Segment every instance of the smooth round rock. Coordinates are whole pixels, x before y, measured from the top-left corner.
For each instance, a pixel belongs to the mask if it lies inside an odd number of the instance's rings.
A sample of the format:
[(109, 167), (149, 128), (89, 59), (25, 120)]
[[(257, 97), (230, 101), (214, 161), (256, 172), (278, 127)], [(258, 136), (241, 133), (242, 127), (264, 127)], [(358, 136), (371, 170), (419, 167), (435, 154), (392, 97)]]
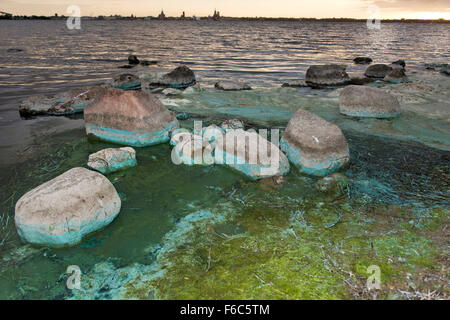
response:
[(325, 176), (337, 171), (348, 163), (350, 158), (348, 145), (344, 135), (339, 127), (314, 114), (300, 108), (290, 120), (284, 133), (280, 143), (281, 150), (285, 153), (291, 162), (303, 173), (319, 176)]
[(15, 207), (15, 222), (19, 236), (24, 240), (30, 243), (58, 247), (79, 244), (84, 236), (100, 229), (111, 223), (119, 213), (121, 208), (121, 201), (119, 195), (110, 181), (100, 173), (83, 168), (74, 168), (30, 191), (20, 198)]

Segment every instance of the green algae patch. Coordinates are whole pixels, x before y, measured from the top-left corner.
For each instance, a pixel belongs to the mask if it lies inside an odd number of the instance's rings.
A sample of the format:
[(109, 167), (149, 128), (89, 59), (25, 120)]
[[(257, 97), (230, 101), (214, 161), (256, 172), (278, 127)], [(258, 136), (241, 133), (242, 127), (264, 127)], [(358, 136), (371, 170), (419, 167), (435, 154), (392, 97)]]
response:
[[(389, 207), (363, 208), (345, 201), (338, 205), (305, 199), (301, 201), (271, 193), (254, 202), (243, 196), (244, 204), (234, 207), (232, 215), (220, 210), (213, 214), (222, 216), (220, 226), (212, 222), (200, 221), (178, 247), (173, 247), (157, 259), (164, 264), (164, 277), (151, 281), (153, 287), (157, 288), (157, 299), (306, 299), (391, 298), (396, 295), (400, 298), (411, 298), (398, 292), (409, 288), (410, 278), (425, 270), (439, 272), (442, 268), (437, 261), (442, 258), (443, 246), (423, 234), (425, 228), (412, 227), (409, 222), (398, 222), (411, 217), (412, 208)], [(366, 286), (367, 279), (371, 274), (367, 268), (374, 265), (380, 268), (382, 289), (375, 292), (368, 290)], [(436, 209), (430, 211), (430, 221), (448, 218), (449, 211)], [(227, 230), (240, 230), (241, 233), (224, 234), (224, 219), (231, 227)], [(266, 201), (271, 205), (260, 205)]]

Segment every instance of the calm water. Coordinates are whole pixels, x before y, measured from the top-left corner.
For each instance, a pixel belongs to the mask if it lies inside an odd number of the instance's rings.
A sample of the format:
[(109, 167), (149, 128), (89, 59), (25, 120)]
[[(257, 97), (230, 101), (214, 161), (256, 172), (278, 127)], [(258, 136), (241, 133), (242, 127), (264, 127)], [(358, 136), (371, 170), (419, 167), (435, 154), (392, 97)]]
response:
[[(448, 192), (445, 188), (449, 164), (449, 155), (428, 147), (435, 146), (447, 151), (450, 146), (449, 120), (450, 116), (450, 83), (447, 77), (424, 70), (423, 63), (446, 63), (450, 58), (449, 24), (383, 24), (381, 30), (371, 31), (362, 23), (285, 22), (137, 21), (82, 21), (82, 30), (67, 31), (64, 21), (0, 21), (0, 179), (7, 182), (2, 185), (0, 214), (13, 215), (15, 201), (28, 190), (75, 166), (84, 166), (88, 155), (110, 145), (88, 142), (83, 131), (83, 120), (60, 117), (44, 117), (26, 120), (19, 118), (18, 105), (23, 98), (33, 94), (61, 92), (69, 88), (104, 82), (121, 71), (117, 67), (124, 64), (129, 53), (135, 54), (141, 59), (158, 60), (158, 67), (170, 68), (182, 63), (193, 69), (203, 87), (209, 88), (219, 79), (243, 80), (256, 88), (255, 92), (223, 94), (210, 90), (191, 97), (184, 104), (175, 102), (172, 109), (203, 114), (211, 121), (220, 116), (230, 115), (244, 118), (259, 125), (284, 124), (299, 107), (305, 107), (338, 124), (345, 130), (353, 154), (358, 156), (354, 166), (346, 172), (356, 186), (377, 200), (384, 199), (388, 204), (413, 203), (419, 207), (448, 206)], [(0, 298), (65, 298), (72, 295), (65, 288), (61, 276), (68, 265), (77, 264), (86, 272), (92, 271), (93, 266), (111, 258), (117, 268), (136, 263), (151, 265), (155, 258), (152, 253), (169, 231), (184, 217), (199, 210), (212, 210), (219, 202), (228, 205), (236, 212), (240, 210), (230, 194), (235, 195), (235, 185), (241, 180), (240, 176), (222, 167), (204, 168), (175, 167), (170, 161), (170, 148), (166, 145), (138, 150), (138, 167), (109, 176), (122, 196), (123, 208), (117, 220), (107, 228), (74, 248), (33, 253), (31, 260), (8, 272), (8, 277), (0, 277)], [(405, 114), (391, 124), (363, 121), (356, 123), (341, 117), (337, 111), (337, 93), (333, 91), (278, 89), (283, 82), (304, 78), (305, 70), (312, 64), (336, 63), (347, 64), (349, 73), (360, 74), (365, 68), (353, 65), (352, 58), (362, 55), (372, 57), (375, 62), (391, 62), (398, 59), (405, 59), (412, 84), (387, 87), (400, 97)], [(402, 190), (403, 177), (398, 174), (396, 165), (380, 165), (404, 156), (421, 162), (422, 167), (445, 172), (436, 179), (434, 171), (416, 173), (414, 168), (405, 169), (407, 177), (416, 176), (421, 191)], [(309, 193), (315, 180), (292, 172), (289, 182), (272, 203), (286, 204), (286, 197), (314, 197)], [(388, 149), (398, 145), (397, 140), (382, 142), (373, 138), (369, 147), (360, 151), (361, 135), (372, 130), (379, 136), (384, 134), (428, 144), (401, 145), (396, 154), (374, 153), (377, 147)], [(10, 223), (8, 248), (20, 248), (20, 241)], [(240, 198), (259, 194), (254, 190), (243, 190)], [(21, 48), (23, 52), (6, 52), (10, 48)], [(370, 158), (376, 159), (373, 168), (368, 168)], [(384, 186), (387, 177), (397, 177)]]

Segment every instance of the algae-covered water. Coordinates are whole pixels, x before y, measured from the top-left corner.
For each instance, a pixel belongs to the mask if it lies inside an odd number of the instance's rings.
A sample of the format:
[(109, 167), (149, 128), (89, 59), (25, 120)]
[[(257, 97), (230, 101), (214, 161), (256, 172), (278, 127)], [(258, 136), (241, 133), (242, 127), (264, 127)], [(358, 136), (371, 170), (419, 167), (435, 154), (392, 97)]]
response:
[[(289, 71), (281, 76), (270, 73), (253, 74), (245, 71), (230, 77), (232, 62), (228, 72), (192, 65), (200, 80), (199, 85), (189, 92), (161, 100), (173, 111), (189, 113), (190, 119), (180, 122), (183, 127), (192, 128), (194, 120), (203, 121), (204, 126), (232, 118), (243, 119), (247, 128), (284, 129), (292, 114), (301, 107), (341, 126), (350, 146), (351, 164), (340, 172), (348, 178), (348, 184), (333, 193), (321, 193), (315, 188), (318, 178), (301, 174), (293, 168), (281, 185), (270, 181), (255, 182), (223, 166), (177, 166), (172, 163), (169, 144), (137, 149), (138, 166), (107, 175), (122, 198), (122, 209), (116, 220), (104, 229), (89, 236), (78, 246), (56, 249), (26, 245), (18, 239), (13, 220), (15, 203), (26, 192), (73, 167), (85, 167), (89, 154), (115, 145), (90, 141), (86, 137), (82, 117), (19, 119), (17, 109), (19, 99), (40, 88), (32, 80), (30, 84), (31, 90), (6, 90), (2, 100), (2, 156), (0, 197), (0, 299), (367, 299), (449, 299), (449, 272), (450, 128), (450, 78), (438, 72), (426, 70), (417, 57), (406, 70), (411, 82), (403, 84), (372, 83), (398, 96), (403, 113), (399, 118), (387, 120), (359, 120), (339, 115), (339, 89), (280, 88), (281, 80), (304, 76), (296, 64), (287, 64)], [(243, 92), (221, 92), (213, 89), (211, 83), (215, 78), (240, 79), (242, 74), (256, 89)], [(381, 278), (381, 289), (369, 291), (366, 284), (370, 266), (379, 266)], [(78, 266), (81, 271), (81, 289), (68, 289), (67, 282), (71, 274), (66, 272), (69, 266)], [(317, 60), (323, 62), (353, 54), (352, 49), (333, 57), (331, 53)], [(435, 48), (428, 53), (431, 59), (438, 59), (440, 45), (427, 39)], [(411, 31), (395, 26), (383, 31), (387, 35)], [(263, 37), (264, 28), (257, 24), (252, 26)], [(367, 51), (380, 58), (383, 54), (372, 48)], [(8, 87), (26, 88), (22, 81)], [(184, 55), (172, 53), (172, 63)], [(208, 25), (201, 25), (196, 32), (206, 32)], [(276, 28), (291, 30), (292, 26), (281, 24)], [(70, 75), (51, 83), (56, 87)], [(258, 59), (250, 60), (259, 68), (263, 68)], [(233, 60), (224, 53), (221, 61)], [(380, 37), (377, 43), (385, 43), (386, 38)], [(173, 26), (175, 35), (180, 26)], [(434, 27), (425, 31), (432, 34)]]

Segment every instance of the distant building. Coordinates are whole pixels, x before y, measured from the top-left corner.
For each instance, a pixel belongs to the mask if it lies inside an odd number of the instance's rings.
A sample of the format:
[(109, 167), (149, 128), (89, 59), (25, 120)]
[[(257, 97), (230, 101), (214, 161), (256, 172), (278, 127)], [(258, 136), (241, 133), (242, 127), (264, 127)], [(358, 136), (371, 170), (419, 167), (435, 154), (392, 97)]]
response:
[(219, 20), (220, 18), (220, 12), (215, 10), (214, 13), (213, 18), (212, 16), (213, 20)]
[(158, 17), (159, 20), (163, 20), (167, 18), (166, 17), (163, 11), (164, 10), (162, 10)]

